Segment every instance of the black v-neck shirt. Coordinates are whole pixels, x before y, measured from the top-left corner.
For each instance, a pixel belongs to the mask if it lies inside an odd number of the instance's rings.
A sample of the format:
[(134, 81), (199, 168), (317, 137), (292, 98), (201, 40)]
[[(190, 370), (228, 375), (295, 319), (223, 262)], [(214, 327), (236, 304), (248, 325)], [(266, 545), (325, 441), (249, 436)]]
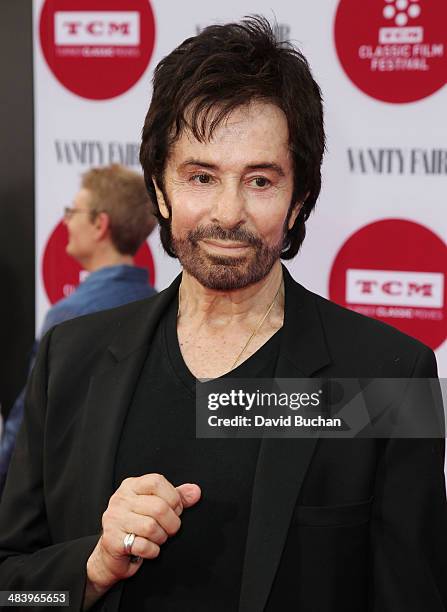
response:
[[(115, 464), (115, 490), (126, 477), (154, 473), (163, 474), (175, 487), (186, 482), (196, 483), (201, 487), (202, 497), (194, 507), (185, 510), (182, 515), (182, 525), (178, 533), (164, 544), (157, 559), (144, 561), (136, 575), (124, 582), (120, 611), (190, 612), (232, 612), (238, 609), (242, 569), (253, 484), (260, 443), (258, 439), (197, 439), (195, 432), (195, 379), (184, 362), (177, 338), (176, 319), (178, 303), (176, 298), (160, 322), (152, 341), (123, 427)], [(273, 378), (283, 333), (280, 329), (255, 354), (226, 376), (233, 378)]]

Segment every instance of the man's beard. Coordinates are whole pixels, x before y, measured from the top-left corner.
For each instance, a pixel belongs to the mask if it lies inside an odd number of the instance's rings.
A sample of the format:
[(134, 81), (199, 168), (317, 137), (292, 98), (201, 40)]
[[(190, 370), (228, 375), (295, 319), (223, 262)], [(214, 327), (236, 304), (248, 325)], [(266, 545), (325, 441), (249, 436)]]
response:
[[(273, 246), (267, 246), (254, 234), (242, 228), (237, 229), (224, 229), (216, 224), (209, 226), (199, 226), (194, 230), (190, 230), (185, 238), (177, 238), (171, 233), (171, 243), (177, 257), (185, 270), (195, 278), (205, 287), (212, 290), (229, 291), (244, 288), (261, 280), (269, 273), (275, 263), (280, 257), (284, 242), (283, 233), (279, 242)], [(207, 253), (200, 245), (200, 241), (206, 239), (239, 242), (248, 245), (247, 254), (242, 256), (220, 256)]]

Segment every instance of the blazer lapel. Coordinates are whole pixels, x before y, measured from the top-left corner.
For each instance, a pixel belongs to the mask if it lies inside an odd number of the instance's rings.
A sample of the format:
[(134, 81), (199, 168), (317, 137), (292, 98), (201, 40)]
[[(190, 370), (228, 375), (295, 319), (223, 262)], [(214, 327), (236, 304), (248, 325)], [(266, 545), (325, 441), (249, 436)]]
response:
[(104, 356), (103, 361), (96, 374), (91, 379), (86, 403), (82, 418), (81, 430), (80, 461), (81, 468), (83, 524), (87, 527), (87, 533), (99, 533), (101, 529), (101, 517), (114, 490), (114, 464), (121, 431), (133, 393), (146, 357), (150, 339), (161, 317), (177, 291), (182, 276), (178, 276), (168, 289), (148, 301), (146, 308), (143, 302), (140, 314), (131, 319), (126, 319)]
[[(317, 444), (317, 437), (295, 439), (278, 439), (264, 438), (261, 443), (254, 483), (241, 585), (240, 612), (262, 612), (266, 604), (280, 560), (298, 495)], [(281, 348), (276, 371), (276, 378), (305, 378), (310, 377), (330, 362), (330, 358), (317, 308), (312, 294), (296, 283), (283, 266), (285, 285), (285, 315)]]

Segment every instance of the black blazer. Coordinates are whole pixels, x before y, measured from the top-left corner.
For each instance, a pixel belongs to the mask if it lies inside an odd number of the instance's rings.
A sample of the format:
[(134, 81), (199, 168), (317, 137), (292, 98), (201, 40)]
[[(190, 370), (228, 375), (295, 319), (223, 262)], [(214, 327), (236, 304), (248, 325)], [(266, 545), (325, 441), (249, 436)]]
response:
[[(376, 439), (338, 440), (312, 438), (296, 440), (262, 439), (253, 490), (240, 597), (240, 612), (284, 611), (309, 612), (439, 612), (447, 610), (447, 510), (443, 469), (444, 441), (437, 439)], [(54, 328), (44, 337), (28, 390), (24, 419), (0, 507), (0, 589), (70, 590), (71, 610), (81, 610), (85, 580), (85, 564), (99, 537), (102, 515), (113, 492), (113, 473), (115, 454), (125, 416), (152, 334), (179, 285), (179, 277), (168, 289), (149, 299), (70, 321)], [(283, 378), (319, 376), (336, 377), (436, 377), (436, 365), (431, 349), (385, 325), (342, 308), (304, 289), (285, 271), (285, 316), (283, 338), (276, 375)], [(122, 583), (116, 584), (94, 609), (111, 612), (118, 609)]]

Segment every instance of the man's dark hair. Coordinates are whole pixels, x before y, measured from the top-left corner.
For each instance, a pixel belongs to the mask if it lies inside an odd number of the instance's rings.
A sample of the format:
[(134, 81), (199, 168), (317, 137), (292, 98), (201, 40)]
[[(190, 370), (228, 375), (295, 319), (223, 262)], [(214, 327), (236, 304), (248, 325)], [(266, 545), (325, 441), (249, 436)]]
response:
[[(278, 41), (269, 22), (261, 16), (251, 16), (238, 23), (209, 26), (196, 36), (186, 40), (160, 62), (154, 72), (152, 98), (143, 129), (140, 159), (149, 193), (156, 202), (153, 177), (165, 196), (163, 175), (170, 148), (186, 127), (201, 142), (208, 141), (216, 128), (238, 107), (257, 101), (263, 101), (277, 105), (286, 115), (289, 133), (289, 147), (293, 158), (294, 188), (290, 211), (297, 202), (305, 202), (292, 228), (287, 232), (281, 257), (288, 260), (296, 255), (305, 237), (305, 222), (314, 207), (321, 188), (321, 165), (325, 144), (321, 92), (312, 75), (306, 58), (288, 42)], [(164, 219), (157, 204), (156, 215), (160, 224), (161, 241), (168, 254), (175, 257), (171, 242), (171, 219)]]

